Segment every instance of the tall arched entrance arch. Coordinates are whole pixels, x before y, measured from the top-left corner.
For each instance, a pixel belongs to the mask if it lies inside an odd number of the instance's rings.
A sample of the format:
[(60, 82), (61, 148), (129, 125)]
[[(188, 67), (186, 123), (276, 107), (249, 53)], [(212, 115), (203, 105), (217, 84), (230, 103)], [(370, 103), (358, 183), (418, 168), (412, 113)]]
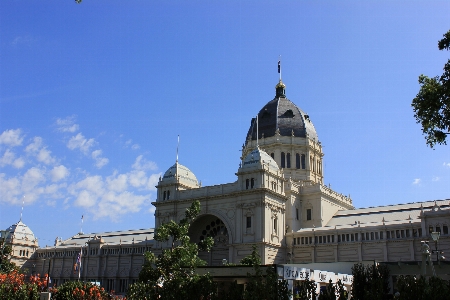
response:
[(223, 259), (229, 260), (229, 238), (228, 231), (223, 221), (219, 218), (213, 215), (203, 215), (193, 222), (189, 229), (189, 236), (192, 242), (198, 243), (207, 237), (212, 237), (214, 240), (214, 244), (210, 252), (203, 251), (199, 251), (199, 257), (207, 262), (209, 266), (223, 265)]

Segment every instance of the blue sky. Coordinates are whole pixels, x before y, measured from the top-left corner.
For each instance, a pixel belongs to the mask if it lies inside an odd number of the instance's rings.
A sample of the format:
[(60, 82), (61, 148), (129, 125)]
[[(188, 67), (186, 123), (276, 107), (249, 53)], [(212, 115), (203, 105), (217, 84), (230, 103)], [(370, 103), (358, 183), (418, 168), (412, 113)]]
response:
[(22, 202), (25, 198), (23, 220), (35, 233), (41, 246), (52, 245), (55, 237), (67, 238), (79, 232), (83, 215), (85, 233), (153, 227), (156, 179), (175, 162), (178, 134), (180, 138), (179, 161), (194, 172), (203, 185), (234, 182), (241, 150), (252, 117), (275, 95), (278, 56), (282, 56), (282, 71), (287, 97), (308, 113), (316, 128), (325, 154), (324, 161), (325, 183), (338, 192), (351, 196), (356, 207), (364, 207), (449, 198), (450, 168), (450, 146), (437, 146), (435, 150), (427, 148), (419, 125), (415, 123), (410, 103), (420, 88), (417, 81), (419, 74), (440, 75), (450, 53), (437, 50), (437, 42), (450, 27), (450, 1), (115, 1), (85, 0), (79, 6), (71, 0), (23, 1), (0, 1), (0, 227), (5, 228), (19, 220)]

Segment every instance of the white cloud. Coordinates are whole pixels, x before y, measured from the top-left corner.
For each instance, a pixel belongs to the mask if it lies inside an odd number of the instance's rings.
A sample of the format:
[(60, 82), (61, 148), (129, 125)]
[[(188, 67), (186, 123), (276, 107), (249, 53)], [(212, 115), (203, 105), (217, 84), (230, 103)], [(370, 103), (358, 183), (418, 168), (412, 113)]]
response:
[(45, 177), (44, 175), (45, 171), (36, 167), (31, 167), (33, 168), (28, 169), (26, 173), (24, 175), (22, 181), (22, 190), (28, 192), (33, 191), (31, 190), (36, 189), (39, 184), (45, 181)]
[(37, 160), (40, 162), (42, 162), (48, 165), (51, 164), (52, 164), (56, 161), (55, 160), (51, 155), (51, 151), (47, 150), (46, 148), (42, 148), (37, 155)]
[(448, 163), (444, 162), (443, 165), (443, 166), (448, 167), (450, 167), (450, 163)]
[(33, 137), (33, 142), (28, 145), (25, 149), (26, 152), (30, 154), (35, 156), (38, 161), (48, 165), (52, 164), (56, 162), (55, 158), (51, 156), (51, 151), (47, 149), (47, 148), (43, 143), (43, 139), (40, 137)]
[(95, 163), (96, 167), (100, 169), (101, 168), (107, 164), (109, 163), (109, 159), (105, 158), (101, 156), (102, 154), (102, 150), (96, 150), (91, 153), (92, 157), (95, 161)]
[(34, 137), (33, 140), (33, 142), (28, 145), (25, 149), (26, 152), (31, 153), (35, 153), (39, 151), (42, 147), (43, 143), (42, 141), (43, 141), (41, 137)]
[(143, 159), (143, 155), (139, 155), (132, 166), (133, 169), (138, 170), (145, 170), (143, 171), (150, 170), (156, 170), (157, 168), (157, 164), (151, 161), (147, 161), (144, 157)]
[(150, 190), (156, 191), (156, 187), (154, 187), (158, 184), (159, 180), (160, 176), (161, 178), (162, 173), (158, 173), (156, 174), (152, 174), (148, 179), (147, 185), (147, 189)]
[(412, 184), (414, 185), (417, 185), (421, 183), (421, 179), (420, 178), (416, 178), (416, 180), (415, 178)]
[(80, 151), (86, 155), (90, 152), (90, 148), (94, 146), (95, 145), (95, 141), (93, 138), (89, 139), (87, 139), (80, 133), (79, 132), (76, 136), (72, 136), (68, 143), (67, 142), (67, 147), (72, 150), (76, 149), (80, 149)]
[(136, 150), (140, 149), (140, 145), (138, 144), (133, 144), (131, 148), (132, 150)]
[(86, 190), (82, 190), (78, 195), (78, 196), (75, 202), (76, 205), (79, 206), (87, 208), (94, 206), (96, 203), (98, 198), (95, 194), (91, 192)]
[(119, 174), (117, 177), (115, 173), (114, 175), (107, 178), (106, 181), (108, 189), (109, 190), (116, 192), (120, 192), (125, 191), (128, 187), (128, 175), (126, 174)]
[(10, 165), (13, 164), (15, 158), (15, 154), (8, 149), (7, 149), (4, 154), (0, 159), (0, 166)]
[(67, 117), (64, 119), (58, 118), (56, 121), (56, 123), (58, 131), (63, 132), (68, 132), (73, 133), (79, 130), (79, 125), (75, 123), (76, 119), (76, 116), (74, 115)]
[(59, 181), (65, 178), (69, 175), (69, 170), (63, 165), (62, 165), (54, 167), (50, 172), (51, 178), (51, 179), (54, 183), (55, 182)]
[(0, 173), (0, 202), (5, 202), (13, 204), (18, 202), (18, 199), (21, 193), (21, 184), (19, 178), (14, 177), (12, 178), (6, 178), (6, 174), (2, 173)]
[(12, 147), (21, 145), (23, 140), (23, 136), (21, 131), (20, 129), (16, 129), (16, 130), (11, 129), (9, 130), (5, 130), (0, 136), (0, 145), (3, 144)]
[(13, 163), (12, 162), (13, 167), (18, 168), (16, 169), (20, 169), (24, 167), (25, 163), (24, 159), (22, 157), (18, 157), (20, 158), (15, 159)]
[(15, 47), (21, 45), (31, 46), (37, 39), (27, 35), (25, 36), (16, 36), (11, 43), (11, 45)]
[(440, 177), (436, 176), (432, 178), (432, 181), (439, 181), (440, 179)]

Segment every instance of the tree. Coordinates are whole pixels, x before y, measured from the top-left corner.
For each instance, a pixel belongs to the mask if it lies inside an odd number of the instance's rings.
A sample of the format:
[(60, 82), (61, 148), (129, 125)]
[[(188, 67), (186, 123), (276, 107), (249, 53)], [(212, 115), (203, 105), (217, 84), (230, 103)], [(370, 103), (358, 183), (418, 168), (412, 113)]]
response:
[(186, 210), (185, 217), (178, 223), (171, 221), (160, 226), (155, 233), (154, 240), (164, 243), (170, 243), (170, 248), (162, 250), (162, 253), (158, 256), (150, 252), (145, 252), (145, 259), (143, 267), (139, 275), (139, 282), (130, 286), (127, 295), (127, 299), (199, 299), (210, 296), (216, 291), (216, 287), (209, 275), (199, 275), (195, 274), (195, 268), (207, 264), (198, 257), (198, 251), (203, 250), (210, 251), (214, 242), (212, 238), (208, 237), (198, 244), (192, 243), (188, 235), (188, 231), (190, 226), (200, 212), (200, 201), (194, 201), (190, 207)]
[(0, 273), (9, 273), (15, 270), (18, 270), (17, 266), (14, 263), (10, 261), (10, 258), (12, 250), (11, 246), (6, 244), (6, 237), (4, 238), (0, 238)]
[(389, 284), (389, 270), (387, 266), (383, 265), (365, 265), (358, 263), (353, 266), (352, 269), (353, 280), (352, 287), (352, 299), (359, 300), (381, 300), (389, 298), (389, 293), (390, 289)]
[(412, 299), (426, 299), (443, 300), (449, 298), (450, 288), (449, 282), (438, 277), (431, 277), (427, 279), (422, 276), (419, 278), (411, 276), (400, 276), (397, 280), (397, 287), (399, 295), (397, 299), (401, 300)]
[[(419, 77), (420, 91), (413, 100), (412, 105), (416, 121), (422, 125), (422, 131), (425, 136), (427, 144), (432, 148), (437, 144), (446, 144), (446, 138), (450, 133), (450, 58), (443, 67), (444, 73), (440, 76), (430, 78), (422, 74)], [(439, 50), (450, 50), (450, 29), (438, 43)]]

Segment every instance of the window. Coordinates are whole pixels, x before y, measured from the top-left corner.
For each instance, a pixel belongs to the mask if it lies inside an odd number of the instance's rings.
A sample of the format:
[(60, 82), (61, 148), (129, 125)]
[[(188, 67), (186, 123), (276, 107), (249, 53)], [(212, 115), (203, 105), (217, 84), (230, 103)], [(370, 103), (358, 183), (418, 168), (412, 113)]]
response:
[(251, 188), (253, 189), (254, 188), (254, 184), (255, 182), (254, 178), (251, 178)]
[(249, 187), (249, 179), (246, 179), (246, 189), (250, 188)]
[(443, 225), (443, 234), (448, 234), (448, 226), (447, 225)]
[(434, 230), (433, 226), (429, 226), (429, 233), (433, 232)]
[(312, 220), (312, 209), (307, 209), (306, 212), (306, 219), (308, 220)]
[(252, 224), (251, 220), (251, 216), (247, 216), (246, 219), (246, 228), (251, 228), (251, 222)]
[(166, 200), (166, 191), (164, 191), (163, 196), (163, 200)]
[(296, 210), (296, 220), (299, 220), (299, 212), (297, 207)]
[(285, 168), (285, 153), (283, 152), (281, 152), (281, 168)]
[(286, 157), (287, 163), (287, 168), (291, 168), (291, 157), (290, 153), (287, 153)]
[(273, 228), (275, 233), (277, 233), (277, 218), (274, 218), (273, 221)]
[(319, 243), (322, 243), (322, 236), (319, 236)]
[(300, 169), (300, 164), (301, 166), (300, 160), (300, 156), (297, 152), (296, 154), (296, 169)]
[(170, 198), (170, 191), (167, 191), (167, 200), (171, 199)]
[(436, 228), (436, 232), (437, 232), (441, 233), (441, 229), (439, 225), (437, 225)]
[(306, 169), (306, 158), (305, 154), (301, 154), (301, 169)]

